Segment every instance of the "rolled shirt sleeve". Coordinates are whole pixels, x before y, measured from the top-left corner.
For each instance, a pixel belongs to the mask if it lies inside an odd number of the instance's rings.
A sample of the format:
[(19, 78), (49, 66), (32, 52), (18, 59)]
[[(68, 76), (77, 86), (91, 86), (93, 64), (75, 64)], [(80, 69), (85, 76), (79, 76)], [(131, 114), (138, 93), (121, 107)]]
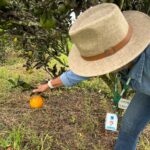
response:
[(89, 79), (89, 77), (86, 77), (80, 76), (74, 73), (70, 70), (67, 71), (62, 74), (61, 74), (60, 78), (64, 86), (69, 87), (73, 86), (82, 81)]

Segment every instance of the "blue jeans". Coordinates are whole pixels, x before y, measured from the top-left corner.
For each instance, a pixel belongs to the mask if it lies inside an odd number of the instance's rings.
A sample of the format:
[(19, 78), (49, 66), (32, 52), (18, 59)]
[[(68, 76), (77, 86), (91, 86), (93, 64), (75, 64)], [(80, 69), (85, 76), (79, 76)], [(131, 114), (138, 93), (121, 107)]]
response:
[(115, 150), (136, 150), (136, 146), (138, 139), (139, 134), (144, 128), (150, 120), (150, 96), (140, 93), (136, 93), (133, 99), (127, 109), (122, 121), (120, 132), (115, 146)]

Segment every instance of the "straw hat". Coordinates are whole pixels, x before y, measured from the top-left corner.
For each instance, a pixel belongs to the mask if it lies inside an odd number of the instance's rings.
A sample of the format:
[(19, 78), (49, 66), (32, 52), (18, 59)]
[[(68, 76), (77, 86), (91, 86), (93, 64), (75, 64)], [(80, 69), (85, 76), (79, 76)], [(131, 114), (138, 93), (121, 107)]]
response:
[(72, 71), (77, 74), (83, 76), (88, 76), (86, 77), (102, 75), (116, 70), (122, 67), (130, 62), (134, 59), (140, 54), (141, 54), (150, 42), (150, 17), (143, 13), (138, 11), (129, 11), (121, 12), (117, 5), (110, 3), (103, 3), (88, 9), (83, 13), (77, 19), (70, 29), (69, 33), (72, 41), (74, 44), (72, 49), (69, 55), (69, 66)]

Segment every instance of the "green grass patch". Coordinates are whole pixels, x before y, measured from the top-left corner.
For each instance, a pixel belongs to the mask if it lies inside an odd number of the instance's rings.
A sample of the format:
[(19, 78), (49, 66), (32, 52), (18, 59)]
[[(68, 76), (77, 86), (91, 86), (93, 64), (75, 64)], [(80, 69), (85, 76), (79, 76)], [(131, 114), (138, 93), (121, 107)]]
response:
[(5, 148), (3, 149), (9, 148), (9, 147), (14, 149), (16, 150), (20, 150), (21, 148), (21, 144), (22, 144), (21, 142), (24, 137), (24, 132), (22, 127), (21, 129), (21, 126), (17, 128), (14, 128), (9, 132), (7, 134), (6, 133), (4, 137), (0, 137), (0, 147)]
[(16, 92), (18, 92), (22, 89), (16, 89), (12, 88), (13, 86), (8, 80), (10, 79), (16, 82), (17, 84), (17, 81), (19, 78), (32, 86), (35, 86), (45, 79), (47, 79), (49, 76), (46, 72), (41, 69), (39, 70), (33, 70), (32, 73), (25, 70), (25, 68), (23, 68), (24, 61), (22, 59), (14, 57), (10, 57), (8, 61), (2, 66), (0, 68), (0, 82), (1, 88), (0, 93), (1, 101), (6, 99), (11, 95), (12, 91), (16, 90)]

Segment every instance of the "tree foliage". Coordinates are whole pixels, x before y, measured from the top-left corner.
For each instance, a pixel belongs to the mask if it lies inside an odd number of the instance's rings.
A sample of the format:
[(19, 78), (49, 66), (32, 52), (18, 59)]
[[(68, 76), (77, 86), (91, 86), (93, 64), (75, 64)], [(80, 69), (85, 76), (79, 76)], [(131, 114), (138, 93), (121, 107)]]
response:
[(70, 39), (69, 38), (68, 31), (72, 23), (71, 17), (71, 13), (74, 12), (76, 16), (77, 16), (88, 8), (99, 3), (107, 2), (111, 2), (115, 3), (123, 10), (139, 10), (144, 12), (150, 15), (150, 0), (1, 0), (0, 3), (0, 49), (1, 51), (0, 56), (4, 61), (5, 47), (13, 43), (15, 50), (21, 50), (21, 56), (26, 59), (26, 64), (23, 65), (27, 70), (31, 69), (36, 68), (36, 69), (43, 68), (48, 72), (49, 72), (51, 76), (57, 76), (63, 72), (66, 69), (67, 65), (66, 61), (63, 58), (68, 55), (69, 51), (69, 44)]

